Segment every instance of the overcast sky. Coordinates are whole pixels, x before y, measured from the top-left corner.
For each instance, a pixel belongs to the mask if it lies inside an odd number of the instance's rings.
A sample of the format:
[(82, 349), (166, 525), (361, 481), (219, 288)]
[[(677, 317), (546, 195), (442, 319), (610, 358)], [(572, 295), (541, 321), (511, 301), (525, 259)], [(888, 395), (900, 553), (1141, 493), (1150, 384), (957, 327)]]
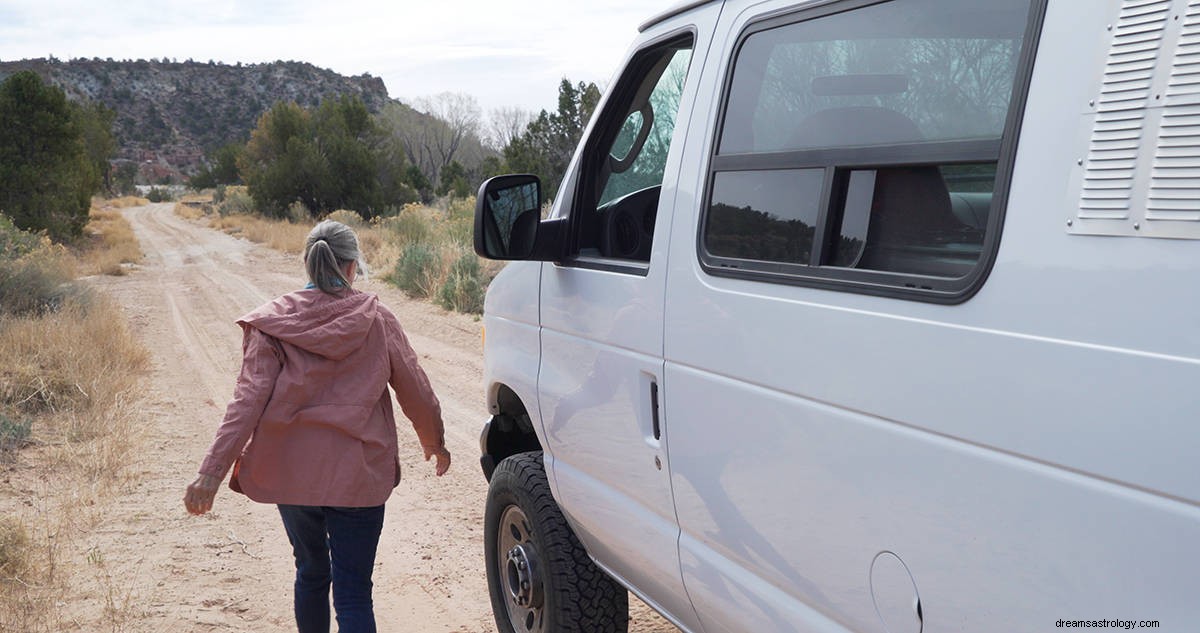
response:
[(557, 85), (562, 77), (606, 86), (644, 20), (678, 3), (674, 0), (440, 0), (376, 2), (349, 0), (0, 0), (0, 61), (51, 56), (64, 60), (72, 58), (161, 59), (255, 63), (282, 60), (304, 61), (347, 75), (369, 74), (383, 78), (391, 96), (406, 102), (445, 91), (466, 93), (476, 97), (484, 113), (501, 106), (517, 106), (533, 111), (556, 108)]

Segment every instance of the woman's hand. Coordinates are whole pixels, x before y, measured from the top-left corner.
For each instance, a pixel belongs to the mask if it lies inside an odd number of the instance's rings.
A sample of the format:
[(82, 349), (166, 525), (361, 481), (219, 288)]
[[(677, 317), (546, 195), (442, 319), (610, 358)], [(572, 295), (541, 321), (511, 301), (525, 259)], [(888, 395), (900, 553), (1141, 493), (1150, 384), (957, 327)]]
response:
[(208, 475), (200, 474), (187, 488), (184, 500), (185, 506), (190, 514), (201, 515), (211, 510), (215, 495), (221, 484), (221, 479)]
[(430, 458), (436, 456), (436, 465), (435, 469), (436, 475), (440, 477), (448, 471), (451, 463), (451, 456), (449, 451), (443, 446), (439, 447), (424, 447), (425, 461), (429, 461)]

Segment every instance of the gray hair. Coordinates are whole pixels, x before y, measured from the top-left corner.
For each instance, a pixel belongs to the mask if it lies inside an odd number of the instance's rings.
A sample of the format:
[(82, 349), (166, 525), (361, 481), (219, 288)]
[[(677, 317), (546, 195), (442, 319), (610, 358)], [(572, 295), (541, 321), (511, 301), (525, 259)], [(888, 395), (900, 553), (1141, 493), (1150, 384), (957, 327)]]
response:
[(330, 220), (324, 220), (316, 225), (307, 237), (304, 253), (304, 260), (307, 274), (310, 282), (322, 291), (329, 294), (336, 294), (351, 286), (352, 280), (347, 279), (343, 269), (350, 261), (357, 261), (359, 271), (365, 275), (366, 269), (359, 248), (357, 237), (351, 228), (344, 224)]

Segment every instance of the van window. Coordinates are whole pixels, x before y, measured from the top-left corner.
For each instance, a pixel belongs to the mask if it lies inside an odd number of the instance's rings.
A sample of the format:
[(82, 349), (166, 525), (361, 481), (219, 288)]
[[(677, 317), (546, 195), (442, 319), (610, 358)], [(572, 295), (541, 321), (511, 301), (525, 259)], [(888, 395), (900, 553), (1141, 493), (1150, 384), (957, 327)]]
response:
[(638, 52), (620, 79), (585, 145), (580, 170), (579, 188), (571, 211), (578, 255), (584, 258), (622, 260), (639, 264), (649, 261), (661, 187), (683, 89), (692, 54), (692, 38), (690, 34)]
[(1024, 38), (1031, 17), (1030, 1), (956, 0), (894, 0), (845, 10), (845, 3), (752, 25), (741, 38), (728, 82), (709, 182), (707, 212), (701, 229), (702, 263), (713, 274), (762, 272), (788, 282), (816, 279), (823, 285), (843, 280), (848, 288), (875, 292), (882, 286), (961, 296), (996, 238), (997, 183), (1006, 127), (1015, 125), (1013, 102), (1026, 67)]

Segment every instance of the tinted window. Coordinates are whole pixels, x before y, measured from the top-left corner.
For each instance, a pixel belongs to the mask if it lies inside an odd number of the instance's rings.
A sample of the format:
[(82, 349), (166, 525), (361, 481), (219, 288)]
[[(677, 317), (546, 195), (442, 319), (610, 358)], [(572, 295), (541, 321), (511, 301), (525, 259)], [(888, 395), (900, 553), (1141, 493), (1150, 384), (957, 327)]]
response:
[(753, 25), (739, 44), (728, 84), (709, 186), (708, 212), (702, 224), (702, 258), (711, 270), (752, 271), (854, 281), (936, 290), (961, 288), (982, 260), (998, 224), (992, 218), (1002, 148), (1023, 52), (1031, 2), (995, 2), (991, 0), (894, 0), (839, 12), (837, 5)]
[(807, 265), (810, 261), (815, 226), (817, 222), (823, 177), (823, 170), (774, 170), (755, 172), (726, 172), (717, 174), (714, 183), (706, 244), (708, 251), (713, 254), (732, 258), (773, 261)]
[(581, 185), (572, 209), (578, 256), (644, 262), (650, 259), (660, 192), (691, 55), (692, 38), (685, 37), (639, 52), (630, 63), (593, 128), (592, 136), (586, 142), (580, 172)]
[[(921, 141), (999, 137), (1004, 127), (1028, 3), (998, 3), (993, 0), (898, 0), (760, 32), (747, 39), (739, 52), (732, 86), (730, 104), (720, 143), (721, 154), (839, 146), (877, 145)], [(1004, 4), (1012, 8), (997, 10), (991, 4)]]
[[(600, 206), (630, 193), (661, 184), (667, 156), (675, 126), (675, 121), (684, 82), (691, 57), (691, 49), (671, 51), (665, 68), (659, 76), (647, 78), (657, 80), (644, 107), (646, 114), (636, 110), (629, 114), (610, 152), (615, 164), (620, 165), (629, 164), (624, 169), (611, 175), (600, 198)], [(641, 147), (637, 146), (639, 134), (647, 123), (647, 118), (651, 119), (644, 143)]]

